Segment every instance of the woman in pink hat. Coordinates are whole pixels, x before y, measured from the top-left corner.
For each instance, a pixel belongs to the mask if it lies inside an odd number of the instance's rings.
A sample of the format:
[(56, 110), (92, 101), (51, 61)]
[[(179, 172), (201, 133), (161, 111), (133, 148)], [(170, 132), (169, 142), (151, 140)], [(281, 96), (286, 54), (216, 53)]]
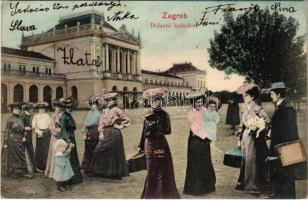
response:
[(157, 88), (146, 90), (143, 94), (144, 98), (150, 100), (151, 105), (152, 109), (151, 113), (145, 117), (144, 126), (143, 128), (141, 141), (139, 146), (140, 150), (145, 152), (147, 167), (147, 175), (144, 186), (144, 189), (142, 193), (141, 198), (147, 198), (145, 199), (154, 198), (160, 199), (169, 198), (174, 198), (172, 199), (180, 198), (176, 186), (173, 167), (172, 158), (168, 143), (165, 136), (171, 133), (171, 128), (170, 119), (168, 113), (164, 111), (161, 107), (161, 102), (163, 98), (167, 96), (167, 90), (164, 88)]
[(254, 127), (253, 124), (254, 119), (263, 120), (265, 124), (269, 124), (269, 117), (265, 112), (262, 106), (258, 105), (256, 102), (260, 93), (258, 85), (252, 84), (244, 84), (239, 88), (237, 92), (243, 95), (244, 103), (244, 108), (242, 118), (242, 129), (239, 142), (238, 147), (242, 149), (243, 155), (240, 174), (238, 180), (235, 190), (243, 190), (248, 193), (255, 194), (260, 194), (262, 190), (262, 186), (264, 186), (266, 182), (265, 175), (266, 175), (265, 166), (265, 160), (267, 157), (268, 150), (265, 139), (266, 135), (265, 129), (261, 130)]
[(126, 162), (124, 149), (123, 138), (120, 130), (130, 125), (130, 120), (126, 114), (119, 108), (117, 106), (117, 93), (108, 93), (104, 95), (104, 97), (108, 104), (106, 109), (104, 109), (100, 117), (98, 129), (99, 133), (99, 142), (93, 152), (91, 164), (91, 169), (93, 173), (104, 177), (111, 178), (120, 179), (125, 176), (128, 176), (128, 170)]

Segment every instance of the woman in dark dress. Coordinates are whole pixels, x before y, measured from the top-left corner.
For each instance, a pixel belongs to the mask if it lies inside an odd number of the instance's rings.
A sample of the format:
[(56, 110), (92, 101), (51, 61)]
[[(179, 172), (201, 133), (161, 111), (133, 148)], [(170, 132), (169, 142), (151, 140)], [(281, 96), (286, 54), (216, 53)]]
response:
[(31, 178), (31, 176), (28, 172), (26, 157), (26, 153), (25, 140), (26, 142), (25, 133), (25, 129), (24, 124), (20, 116), (21, 108), (23, 104), (21, 103), (14, 103), (10, 104), (13, 114), (8, 120), (6, 126), (4, 133), (4, 139), (2, 152), (1, 167), (2, 175), (15, 176), (22, 176)]
[(201, 195), (209, 193), (215, 191), (216, 177), (211, 158), (211, 151), (210, 146), (211, 140), (208, 139), (204, 128), (204, 116), (205, 108), (203, 107), (204, 97), (204, 93), (196, 91), (186, 97), (191, 99), (192, 107), (188, 110), (187, 115), (187, 119), (189, 123), (190, 128), (190, 132), (188, 141), (187, 160), (187, 166), (185, 182), (184, 189), (184, 194)]
[(70, 156), (70, 163), (72, 168), (74, 172), (74, 176), (69, 180), (69, 184), (74, 184), (81, 183), (83, 179), (81, 174), (80, 165), (77, 152), (77, 148), (76, 144), (75, 135), (74, 131), (76, 130), (76, 125), (74, 119), (73, 119), (71, 114), (72, 110), (72, 104), (71, 100), (67, 100), (62, 102), (62, 104), (64, 111), (60, 118), (60, 124), (61, 130), (57, 138), (59, 139), (63, 139), (68, 143), (72, 143), (74, 146), (71, 151)]
[(145, 118), (141, 141), (139, 146), (140, 150), (145, 152), (147, 168), (147, 175), (144, 186), (144, 189), (142, 193), (141, 198), (157, 198), (161, 199), (166, 198), (174, 198), (172, 199), (180, 198), (175, 182), (173, 166), (171, 154), (168, 143), (165, 136), (171, 133), (171, 128), (170, 119), (168, 113), (164, 111), (161, 107), (161, 98), (167, 95), (167, 90), (163, 88), (155, 88), (145, 91), (143, 95), (146, 99), (150, 99), (152, 108), (152, 112), (148, 115)]
[(126, 114), (119, 108), (117, 106), (117, 93), (106, 93), (104, 97), (108, 105), (106, 109), (104, 109), (101, 115), (99, 123), (99, 142), (93, 152), (91, 167), (92, 172), (103, 177), (120, 179), (125, 176), (128, 176), (128, 170), (126, 162), (124, 149), (123, 138), (120, 130), (130, 125), (130, 120)]
[(239, 108), (238, 103), (236, 99), (236, 94), (233, 93), (232, 95), (233, 95), (231, 99), (229, 100), (228, 101), (228, 107), (226, 117), (226, 124), (230, 124), (232, 129), (235, 129), (236, 126), (240, 124)]

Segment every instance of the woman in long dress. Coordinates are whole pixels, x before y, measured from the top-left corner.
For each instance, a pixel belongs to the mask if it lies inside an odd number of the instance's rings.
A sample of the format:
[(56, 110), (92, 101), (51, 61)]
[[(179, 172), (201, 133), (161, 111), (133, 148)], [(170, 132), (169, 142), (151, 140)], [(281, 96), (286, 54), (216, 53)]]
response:
[(60, 125), (60, 119), (62, 110), (60, 105), (60, 101), (56, 99), (53, 103), (55, 110), (55, 111), (51, 116), (50, 122), (51, 136), (50, 141), (48, 154), (45, 172), (45, 176), (47, 176), (51, 178), (53, 178), (54, 159), (55, 150), (54, 145), (55, 140), (56, 142), (57, 136), (61, 130)]
[(98, 109), (98, 101), (95, 96), (88, 99), (87, 103), (91, 106), (91, 110), (89, 111), (88, 112), (84, 121), (84, 125), (82, 131), (83, 135), (84, 133), (85, 145), (84, 154), (81, 166), (81, 170), (82, 168), (86, 174), (92, 172), (91, 165), (90, 167), (94, 150), (99, 141), (99, 133), (98, 128), (100, 116), (101, 113)]
[(70, 100), (66, 100), (61, 104), (63, 111), (63, 112), (60, 118), (60, 122), (61, 130), (57, 138), (65, 140), (66, 142), (71, 144), (74, 145), (70, 153), (70, 160), (71, 166), (74, 172), (74, 176), (67, 182), (70, 184), (74, 184), (81, 183), (83, 179), (80, 168), (80, 165), (78, 157), (76, 141), (74, 132), (76, 129), (76, 124), (71, 114), (72, 110), (72, 101)]
[(50, 117), (45, 111), (48, 104), (47, 102), (43, 102), (41, 103), (37, 103), (34, 108), (38, 108), (38, 113), (34, 115), (32, 122), (32, 127), (37, 135), (36, 140), (35, 157), (36, 171), (40, 172), (44, 172), (46, 168), (50, 139), (51, 135), (50, 128)]
[(120, 129), (121, 129), (130, 125), (130, 120), (126, 114), (119, 108), (117, 106), (117, 93), (108, 93), (104, 95), (105, 100), (107, 101), (108, 107), (102, 112), (99, 123), (99, 138), (100, 140), (95, 149), (93, 153), (92, 161), (91, 166), (92, 172), (103, 177), (120, 179), (125, 176), (129, 176), (125, 156), (123, 138)]
[(209, 193), (215, 191), (216, 178), (214, 168), (212, 162), (211, 156), (211, 152), (209, 135), (205, 131), (204, 122), (205, 124), (205, 108), (203, 107), (204, 97), (204, 93), (196, 91), (190, 94), (190, 100), (192, 104), (192, 108), (189, 109), (187, 113), (187, 119), (189, 123), (190, 128), (190, 132), (188, 140), (187, 161), (187, 165), (185, 182), (184, 189), (184, 194), (197, 195), (201, 195)]
[(3, 149), (2, 147), (1, 169), (2, 175), (13, 176), (17, 177), (22, 176), (32, 178), (28, 170), (26, 158), (26, 153), (25, 140), (26, 142), (25, 133), (25, 129), (24, 124), (20, 116), (21, 109), (22, 103), (15, 103), (8, 105), (11, 107), (13, 115), (8, 119), (4, 132)]
[(168, 113), (164, 111), (161, 107), (162, 103), (160, 99), (166, 96), (167, 92), (166, 88), (153, 88), (145, 91), (143, 95), (147, 99), (151, 99), (152, 112), (148, 115), (145, 118), (144, 126), (142, 132), (142, 136), (141, 141), (139, 146), (140, 150), (145, 152), (147, 169), (147, 175), (145, 181), (144, 188), (142, 193), (141, 198), (156, 198), (160, 199), (167, 198), (174, 198), (172, 199), (180, 198), (175, 182), (172, 158), (168, 143), (165, 136), (171, 134), (171, 126), (170, 119)]
[(268, 148), (266, 144), (265, 136), (266, 136), (264, 132), (261, 132), (258, 136), (256, 130), (251, 130), (249, 127), (248, 120), (255, 117), (262, 118), (267, 125), (269, 122), (269, 117), (265, 112), (262, 106), (257, 105), (255, 101), (258, 97), (260, 92), (258, 86), (253, 84), (249, 84), (240, 91), (243, 95), (245, 105), (242, 118), (243, 127), (240, 144), (243, 154), (243, 156), (240, 173), (236, 187), (237, 190), (243, 190), (248, 193), (255, 194), (261, 193), (262, 187), (266, 182), (265, 177), (266, 173), (265, 166), (265, 161), (267, 157), (268, 152)]

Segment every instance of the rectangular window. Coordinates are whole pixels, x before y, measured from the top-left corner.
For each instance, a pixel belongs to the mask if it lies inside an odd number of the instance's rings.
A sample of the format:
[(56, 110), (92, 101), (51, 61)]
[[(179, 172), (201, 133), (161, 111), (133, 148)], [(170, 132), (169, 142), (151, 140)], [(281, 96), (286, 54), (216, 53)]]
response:
[(33, 68), (32, 72), (35, 73), (36, 71), (36, 67), (33, 67)]

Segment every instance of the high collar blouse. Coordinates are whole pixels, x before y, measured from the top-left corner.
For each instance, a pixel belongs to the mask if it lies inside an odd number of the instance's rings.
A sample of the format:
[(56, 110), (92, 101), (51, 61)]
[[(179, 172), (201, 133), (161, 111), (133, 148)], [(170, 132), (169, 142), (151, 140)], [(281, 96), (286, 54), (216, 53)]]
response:
[(103, 131), (104, 127), (115, 125), (113, 124), (119, 119), (121, 120), (123, 125), (125, 126), (129, 126), (130, 124), (130, 120), (128, 116), (119, 108), (118, 107), (114, 107), (112, 108), (107, 108), (103, 110), (100, 117), (98, 130), (101, 131)]
[(194, 108), (190, 108), (187, 113), (187, 119), (191, 130), (193, 134), (201, 138), (201, 139), (205, 139), (206, 138), (206, 134), (204, 128), (204, 109), (202, 106), (202, 108), (198, 110)]

